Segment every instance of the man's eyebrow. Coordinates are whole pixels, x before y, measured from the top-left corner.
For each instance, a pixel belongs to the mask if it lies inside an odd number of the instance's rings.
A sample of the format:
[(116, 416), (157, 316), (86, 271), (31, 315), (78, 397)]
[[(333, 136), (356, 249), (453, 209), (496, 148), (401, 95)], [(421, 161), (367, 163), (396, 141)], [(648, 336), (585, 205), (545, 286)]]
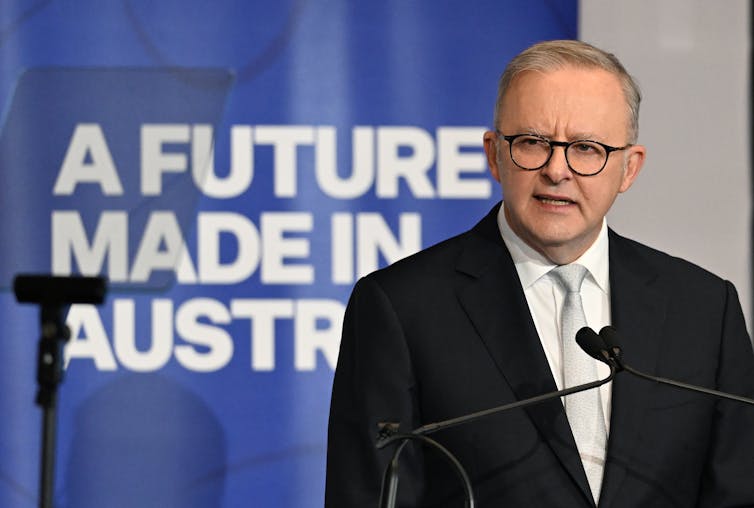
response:
[(583, 132), (577, 132), (574, 134), (569, 136), (569, 139), (574, 140), (594, 140), (599, 141), (603, 137), (591, 131), (585, 131)]
[(549, 138), (549, 136), (543, 131), (537, 128), (529, 126), (525, 126), (521, 128), (520, 128), (518, 133), (516, 134), (531, 134), (536, 135), (542, 137)]
[[(568, 141), (589, 140), (600, 141), (604, 138), (593, 131), (578, 131), (569, 133), (564, 140), (558, 140), (561, 141)], [(554, 141), (556, 136), (553, 136), (549, 133), (534, 127), (523, 127), (520, 133), (533, 134)]]
[[(520, 127), (514, 132), (503, 132), (507, 135), (526, 134), (530, 134), (551, 140), (556, 140), (556, 136), (552, 135), (551, 131), (546, 131), (532, 125), (525, 125)], [(574, 141), (583, 140), (604, 141), (604, 136), (600, 135), (593, 131), (576, 131), (567, 133), (566, 139), (557, 139), (557, 141)]]

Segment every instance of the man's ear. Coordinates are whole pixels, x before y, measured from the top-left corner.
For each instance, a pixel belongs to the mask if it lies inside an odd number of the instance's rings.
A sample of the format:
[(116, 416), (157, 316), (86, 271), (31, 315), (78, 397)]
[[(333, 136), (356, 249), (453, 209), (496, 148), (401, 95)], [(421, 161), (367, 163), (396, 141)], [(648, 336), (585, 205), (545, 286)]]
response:
[(498, 164), (498, 140), (497, 133), (493, 131), (486, 131), (483, 136), (484, 148), (490, 172), (496, 181), (500, 182), (500, 174)]
[(646, 155), (646, 148), (642, 145), (635, 145), (628, 148), (628, 152), (624, 166), (621, 184), (619, 191), (621, 193), (626, 191), (630, 188), (640, 172), (644, 163)]

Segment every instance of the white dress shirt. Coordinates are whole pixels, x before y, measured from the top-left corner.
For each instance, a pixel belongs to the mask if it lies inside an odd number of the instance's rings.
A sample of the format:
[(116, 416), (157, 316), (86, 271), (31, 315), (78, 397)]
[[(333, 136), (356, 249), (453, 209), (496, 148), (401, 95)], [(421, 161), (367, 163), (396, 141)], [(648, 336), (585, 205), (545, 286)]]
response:
[[(498, 224), (503, 240), (511, 255), (524, 291), (525, 297), (548, 362), (558, 389), (563, 389), (562, 349), (560, 333), (560, 313), (565, 295), (559, 284), (554, 281), (548, 272), (557, 266), (529, 246), (512, 231), (504, 215), (504, 207), (501, 205), (498, 215)], [(573, 262), (585, 266), (588, 272), (582, 284), (581, 293), (584, 310), (588, 326), (598, 332), (602, 327), (611, 324), (610, 301), (608, 239), (606, 222), (603, 218), (602, 228), (596, 240), (583, 255)], [(611, 392), (611, 383), (607, 383), (599, 388), (606, 428), (609, 432)], [(600, 379), (609, 375), (609, 366), (598, 361), (598, 372)]]

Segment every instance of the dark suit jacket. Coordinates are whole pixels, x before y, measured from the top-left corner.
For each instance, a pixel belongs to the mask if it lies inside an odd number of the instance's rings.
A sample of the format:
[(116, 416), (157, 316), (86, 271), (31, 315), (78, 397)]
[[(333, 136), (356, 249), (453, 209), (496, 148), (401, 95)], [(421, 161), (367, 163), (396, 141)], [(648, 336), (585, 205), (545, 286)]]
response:
[[(329, 428), (326, 507), (376, 507), (382, 474), (393, 449), (375, 451), (377, 422), (397, 421), (405, 432), (418, 426), (557, 390), (510, 256), (500, 236), (494, 208), (475, 228), (359, 280), (349, 301), (333, 389)], [(600, 507), (754, 507), (754, 408), (651, 383), (622, 373), (614, 380), (610, 432)], [(609, 232), (612, 323), (620, 334), (626, 363), (647, 373), (754, 397), (754, 357), (734, 286), (691, 264)], [(594, 505), (560, 399), (493, 416), (432, 435), (458, 457), (472, 478), (479, 507), (588, 507)], [(436, 451), (411, 445), (401, 457), (399, 500), (400, 506), (463, 506), (462, 490), (454, 471)]]

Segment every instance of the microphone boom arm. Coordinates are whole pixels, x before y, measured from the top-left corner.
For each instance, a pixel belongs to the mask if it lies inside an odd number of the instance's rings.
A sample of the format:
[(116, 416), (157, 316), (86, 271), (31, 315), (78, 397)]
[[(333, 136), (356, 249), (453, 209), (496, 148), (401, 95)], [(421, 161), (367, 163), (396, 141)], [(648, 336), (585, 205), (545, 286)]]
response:
[(657, 383), (670, 385), (675, 387), (694, 392), (706, 394), (751, 405), (754, 405), (754, 400), (741, 396), (715, 390), (665, 378), (651, 375), (641, 372), (625, 364), (621, 363), (622, 369), (640, 378)]
[(480, 419), (497, 413), (543, 402), (552, 399), (595, 388), (612, 381), (618, 371), (615, 364), (609, 364), (610, 373), (606, 378), (521, 400), (515, 402), (426, 425), (417, 428), (408, 433), (398, 433), (399, 425), (392, 422), (383, 422), (379, 424), (379, 435), (376, 445), (377, 449), (382, 449), (394, 442), (399, 442), (383, 477), (379, 507), (394, 507), (396, 503), (398, 479), (397, 472), (399, 457), (409, 440), (417, 440), (431, 445), (441, 451), (454, 467), (462, 481), (466, 496), (466, 507), (474, 508), (475, 504), (471, 483), (467, 473), (461, 464), (452, 453), (427, 435), (436, 432)]
[[(598, 387), (613, 380), (617, 372), (616, 367), (610, 366), (610, 373), (606, 378), (597, 380), (580, 385), (556, 391), (513, 402), (505, 405), (483, 410), (466, 415), (437, 422), (428, 424), (413, 430), (410, 434), (419, 435), (426, 435), (485, 417), (497, 413), (543, 402), (554, 398), (566, 396), (575, 393)], [(378, 443), (378, 448), (381, 448), (393, 441), (392, 436), (388, 436), (383, 439), (382, 443)]]
[(619, 344), (617, 331), (611, 326), (606, 326), (601, 329), (598, 337), (602, 339), (602, 345), (609, 358), (607, 361), (615, 365), (618, 370), (624, 370), (642, 379), (671, 386), (689, 391), (705, 394), (750, 405), (754, 405), (754, 399), (699, 386), (670, 379), (651, 375), (637, 370), (624, 363), (622, 359), (622, 351)]

